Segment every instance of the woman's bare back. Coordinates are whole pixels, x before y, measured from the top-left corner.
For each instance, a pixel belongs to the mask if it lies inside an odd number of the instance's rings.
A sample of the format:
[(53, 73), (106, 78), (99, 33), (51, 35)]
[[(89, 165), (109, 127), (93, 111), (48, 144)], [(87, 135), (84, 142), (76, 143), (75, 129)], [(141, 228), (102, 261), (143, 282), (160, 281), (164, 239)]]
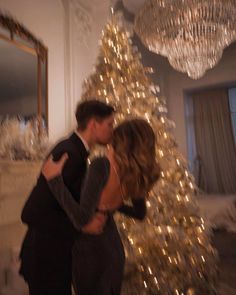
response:
[(107, 182), (102, 191), (99, 203), (98, 208), (102, 210), (109, 210), (113, 211), (122, 206), (124, 197), (124, 194), (122, 190), (122, 186), (121, 185), (117, 167), (112, 155), (108, 155), (108, 160), (110, 165), (109, 174)]

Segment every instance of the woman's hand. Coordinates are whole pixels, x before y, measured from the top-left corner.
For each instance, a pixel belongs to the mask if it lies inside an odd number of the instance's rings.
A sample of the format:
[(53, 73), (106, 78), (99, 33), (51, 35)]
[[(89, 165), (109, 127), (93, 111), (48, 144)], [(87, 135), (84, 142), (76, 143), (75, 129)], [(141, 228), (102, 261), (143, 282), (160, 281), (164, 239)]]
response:
[(45, 163), (44, 163), (41, 171), (45, 178), (48, 180), (52, 179), (61, 174), (63, 169), (64, 165), (68, 158), (68, 154), (66, 153), (64, 153), (60, 159), (58, 161), (54, 162), (52, 158), (52, 155), (47, 159)]
[(88, 234), (94, 235), (98, 235), (102, 233), (104, 225), (105, 225), (107, 218), (108, 217), (104, 214), (99, 212), (95, 214), (88, 224), (87, 224), (82, 228), (82, 232)]

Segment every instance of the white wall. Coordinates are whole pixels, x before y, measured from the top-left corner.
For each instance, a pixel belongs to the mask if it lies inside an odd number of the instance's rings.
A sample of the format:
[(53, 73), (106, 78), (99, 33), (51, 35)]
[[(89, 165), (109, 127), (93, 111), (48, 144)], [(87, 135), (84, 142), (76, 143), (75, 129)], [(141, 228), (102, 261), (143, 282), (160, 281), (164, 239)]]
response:
[[(49, 89), (49, 134), (52, 142), (62, 136), (74, 127), (74, 113), (75, 107), (80, 98), (82, 90), (82, 84), (85, 78), (91, 73), (97, 57), (98, 51), (98, 42), (101, 35), (101, 31), (106, 22), (109, 15), (109, 0), (35, 0), (0, 0), (0, 8), (10, 12), (13, 16), (21, 22), (38, 38), (42, 40), (49, 50), (49, 65), (48, 63), (49, 77), (48, 83)], [(192, 80), (185, 75), (175, 71), (170, 67), (166, 67), (166, 59), (159, 60), (153, 55), (143, 59), (144, 63), (157, 68), (157, 72), (154, 78), (161, 88), (161, 93), (166, 96), (169, 110), (169, 116), (176, 124), (175, 135), (181, 151), (187, 157), (187, 151), (184, 108), (184, 100), (183, 93), (184, 89), (195, 88), (236, 80), (236, 50), (234, 46), (232, 50), (229, 48), (220, 63), (212, 70), (208, 71), (206, 75), (201, 79), (197, 80)], [(92, 30), (84, 39), (83, 32), (83, 26), (88, 24)], [(81, 7), (87, 11), (87, 20), (82, 18), (76, 13), (81, 10)]]
[(201, 88), (209, 86), (213, 86), (219, 84), (226, 84), (234, 80), (236, 85), (236, 43), (225, 50), (222, 59), (218, 65), (214, 68), (206, 73), (201, 79), (197, 80), (193, 80), (187, 77), (187, 75), (180, 73), (176, 71), (171, 68), (168, 73), (164, 78), (165, 88), (165, 94), (167, 98), (169, 116), (176, 124), (176, 128), (174, 132), (181, 151), (187, 159), (187, 152), (186, 129), (185, 122), (184, 99), (184, 90)]
[(89, 1), (85, 0), (63, 0), (66, 16), (66, 56), (68, 57), (66, 65), (66, 91), (67, 95), (66, 110), (66, 116), (67, 128), (68, 132), (75, 124), (74, 113), (77, 104), (80, 99), (82, 91), (83, 80), (91, 74), (97, 58), (99, 46), (98, 42), (101, 37), (102, 30), (107, 20), (109, 8), (109, 0), (93, 0)]
[[(75, 107), (80, 99), (82, 91), (82, 84), (85, 78), (92, 72), (98, 53), (98, 42), (101, 36), (101, 32), (107, 20), (109, 13), (109, 0), (40, 0), (0, 0), (0, 9), (7, 11), (20, 22), (48, 47), (49, 52), (48, 63), (49, 115), (49, 134), (52, 142), (70, 131), (75, 127), (74, 116)], [(86, 28), (90, 28), (90, 31), (86, 33)]]
[(65, 134), (65, 83), (64, 64), (65, 60), (64, 43), (65, 38), (64, 29), (64, 9), (60, 0), (0, 0), (0, 9), (9, 13), (20, 22), (48, 47), (48, 86), (49, 120), (49, 133), (51, 141), (52, 141)]

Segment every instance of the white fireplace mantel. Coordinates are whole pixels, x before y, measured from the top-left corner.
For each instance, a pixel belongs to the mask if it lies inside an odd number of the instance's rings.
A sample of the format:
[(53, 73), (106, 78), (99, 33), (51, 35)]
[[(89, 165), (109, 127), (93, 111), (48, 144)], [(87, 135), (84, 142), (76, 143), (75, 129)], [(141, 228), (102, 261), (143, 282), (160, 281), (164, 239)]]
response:
[(39, 171), (41, 166), (41, 162), (19, 161), (0, 160), (0, 294), (7, 295), (11, 295), (15, 294), (24, 295), (28, 295), (27, 287), (23, 279), (18, 275), (19, 261), (18, 262), (19, 251), (26, 229), (26, 228), (22, 223), (20, 218), (22, 209), (27, 198), (32, 188), (36, 182)]
[[(14, 226), (21, 226), (21, 222), (20, 217), (22, 208), (32, 188), (36, 181), (39, 170), (41, 166), (41, 162), (17, 161), (0, 160), (0, 229), (1, 233), (5, 230), (12, 228)], [(8, 241), (18, 241), (20, 237), (15, 236), (15, 233), (10, 231), (5, 233), (8, 235), (1, 241), (1, 248), (5, 246), (11, 246)]]

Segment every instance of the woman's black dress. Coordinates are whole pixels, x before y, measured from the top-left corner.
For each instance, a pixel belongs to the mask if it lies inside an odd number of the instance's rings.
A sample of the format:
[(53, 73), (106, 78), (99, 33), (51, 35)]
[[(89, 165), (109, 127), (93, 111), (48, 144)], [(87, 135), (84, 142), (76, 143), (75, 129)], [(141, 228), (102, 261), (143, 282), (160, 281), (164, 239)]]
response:
[[(119, 295), (121, 291), (121, 287), (125, 260), (123, 245), (115, 223), (113, 217), (113, 213), (109, 211), (107, 220), (101, 235), (92, 235), (79, 232), (73, 247), (72, 258), (73, 270), (72, 268), (73, 284), (74, 288), (77, 295)], [(49, 186), (55, 197), (67, 214), (76, 229), (79, 230), (89, 221), (96, 211), (102, 191), (108, 179), (110, 168), (110, 161), (105, 157), (94, 159), (91, 164), (88, 171), (81, 194), (80, 205), (75, 201), (65, 186), (61, 176), (49, 181)], [(129, 216), (140, 219), (145, 218), (146, 208), (144, 199), (133, 201), (133, 206), (123, 206), (118, 210)]]

